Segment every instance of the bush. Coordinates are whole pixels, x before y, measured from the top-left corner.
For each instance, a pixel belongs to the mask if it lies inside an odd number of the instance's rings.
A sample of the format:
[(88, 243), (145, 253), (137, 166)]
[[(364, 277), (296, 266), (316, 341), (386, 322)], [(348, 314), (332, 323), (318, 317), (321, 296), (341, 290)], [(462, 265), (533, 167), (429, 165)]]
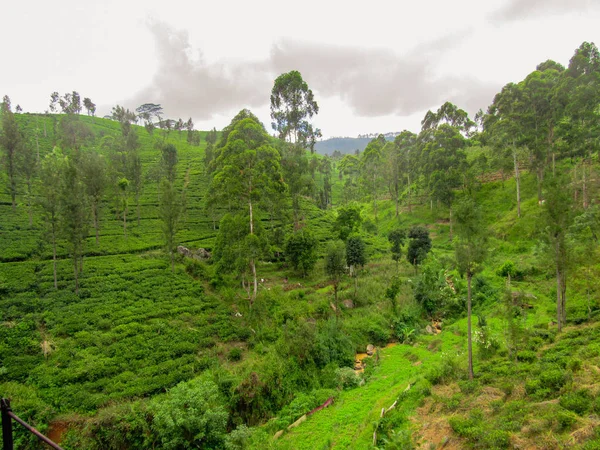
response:
[(240, 361), (242, 358), (242, 352), (240, 348), (234, 347), (229, 352), (228, 356), (228, 360), (233, 361)]
[(294, 269), (300, 271), (304, 277), (313, 270), (317, 260), (317, 248), (318, 242), (312, 233), (306, 228), (302, 228), (291, 235), (288, 239), (285, 249), (286, 257)]
[(588, 391), (584, 390), (579, 390), (574, 392), (568, 393), (562, 396), (561, 397), (559, 402), (561, 406), (567, 410), (574, 412), (580, 416), (586, 413), (590, 408), (592, 403), (592, 399)]
[(556, 414), (557, 426), (557, 431), (565, 431), (570, 430), (577, 421), (577, 416), (573, 412), (566, 410), (561, 410)]
[(526, 350), (525, 351), (521, 351), (517, 352), (517, 360), (522, 362), (526, 362), (530, 363), (536, 361), (537, 357), (537, 355), (534, 351), (530, 351)]
[(336, 375), (338, 383), (338, 388), (343, 389), (351, 389), (359, 386), (361, 381), (361, 377), (355, 373), (353, 369), (348, 367), (341, 367), (336, 370)]
[(194, 448), (218, 448), (222, 446), (228, 419), (228, 413), (219, 393), (217, 385), (210, 381), (195, 380), (179, 384), (169, 391), (165, 397), (158, 397), (151, 403), (151, 409), (154, 414), (153, 427), (165, 449)]

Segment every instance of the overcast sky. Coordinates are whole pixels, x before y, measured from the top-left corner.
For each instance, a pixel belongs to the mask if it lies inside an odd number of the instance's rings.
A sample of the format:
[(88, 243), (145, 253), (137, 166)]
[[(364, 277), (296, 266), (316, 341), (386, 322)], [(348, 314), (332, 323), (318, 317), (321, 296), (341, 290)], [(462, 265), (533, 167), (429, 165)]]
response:
[(161, 103), (168, 118), (193, 118), (197, 129), (223, 128), (242, 107), (252, 109), (270, 131), (269, 100), (274, 78), (293, 69), (299, 70), (313, 91), (321, 109), (313, 124), (321, 128), (325, 137), (406, 130), (418, 131), (425, 112), (449, 100), (471, 113), (488, 106), (503, 84), (523, 79), (539, 63), (550, 58), (566, 66), (575, 49), (584, 41), (600, 42), (600, 0), (492, 0), (352, 1), (306, 0), (301, 2), (216, 0), (212, 1), (104, 0), (92, 2), (77, 0), (22, 0), (3, 7), (1, 51), (0, 89), (27, 112), (47, 110), (51, 92), (78, 91), (82, 97), (90, 97), (98, 106), (98, 115), (107, 114), (116, 103), (132, 109), (146, 102)]

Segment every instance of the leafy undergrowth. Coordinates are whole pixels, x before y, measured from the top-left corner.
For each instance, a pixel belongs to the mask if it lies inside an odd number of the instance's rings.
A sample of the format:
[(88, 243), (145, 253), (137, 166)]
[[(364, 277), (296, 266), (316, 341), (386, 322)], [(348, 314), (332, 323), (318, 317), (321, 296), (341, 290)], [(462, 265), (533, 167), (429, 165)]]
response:
[[(476, 449), (501, 448), (541, 449), (570, 448), (593, 449), (600, 448), (600, 382), (600, 325), (571, 327), (554, 342), (542, 344), (539, 348), (517, 352), (514, 359), (505, 357), (494, 357), (480, 364), (474, 381), (460, 380), (435, 386), (412, 420), (417, 428), (414, 435), (419, 448), (472, 448)], [(550, 332), (547, 339), (552, 341), (554, 336)]]

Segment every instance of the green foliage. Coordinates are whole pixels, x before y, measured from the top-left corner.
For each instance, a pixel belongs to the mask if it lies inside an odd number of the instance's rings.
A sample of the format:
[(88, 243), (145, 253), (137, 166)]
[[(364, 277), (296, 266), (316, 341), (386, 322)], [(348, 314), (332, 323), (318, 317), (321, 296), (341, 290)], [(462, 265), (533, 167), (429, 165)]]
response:
[(406, 237), (406, 231), (401, 229), (394, 229), (388, 233), (388, 240), (391, 244), (392, 259), (397, 262), (401, 259), (402, 253), (402, 246)]
[(361, 209), (358, 204), (351, 204), (347, 206), (338, 208), (336, 218), (334, 224), (334, 232), (338, 233), (341, 240), (345, 241), (351, 233), (357, 232), (362, 222)]
[(299, 270), (303, 276), (307, 276), (313, 269), (317, 260), (317, 241), (312, 232), (305, 228), (303, 228), (290, 235), (286, 244), (285, 251), (287, 258), (295, 270)]
[(409, 240), (407, 252), (407, 259), (415, 268), (423, 263), (432, 246), (431, 239), (429, 235), (429, 231), (425, 228), (420, 226), (414, 226), (409, 230), (408, 235)]
[(208, 448), (213, 448), (222, 446), (228, 418), (228, 414), (221, 399), (217, 385), (209, 381), (195, 380), (187, 383), (181, 383), (170, 390), (166, 396), (157, 398), (151, 405), (153, 416), (152, 428), (159, 436), (163, 447), (167, 449)]
[(560, 406), (581, 416), (582, 416), (590, 409), (592, 402), (592, 398), (587, 390), (578, 390), (576, 391), (567, 393), (561, 396), (559, 402)]

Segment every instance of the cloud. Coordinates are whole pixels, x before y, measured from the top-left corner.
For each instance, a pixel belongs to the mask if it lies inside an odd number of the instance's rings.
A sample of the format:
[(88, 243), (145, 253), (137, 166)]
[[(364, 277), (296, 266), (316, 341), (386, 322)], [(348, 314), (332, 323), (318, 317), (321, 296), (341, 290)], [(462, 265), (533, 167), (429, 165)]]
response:
[(186, 31), (175, 30), (161, 22), (149, 22), (149, 28), (154, 38), (157, 52), (158, 66), (151, 83), (125, 102), (127, 106), (136, 107), (143, 103), (150, 102), (160, 103), (168, 115), (175, 117), (193, 117), (199, 119), (208, 119), (221, 112), (237, 108), (260, 106), (264, 104), (270, 88), (270, 81), (261, 62), (229, 62), (225, 61), (208, 64), (203, 60), (201, 52), (193, 50), (189, 42), (189, 37)]
[(467, 30), (416, 46), (406, 54), (400, 55), (390, 50), (380, 48), (370, 49), (282, 40), (274, 44), (267, 58), (254, 61), (222, 61), (207, 63), (200, 52), (192, 50), (187, 32), (174, 30), (164, 23), (154, 21), (149, 25), (156, 42), (158, 66), (151, 83), (127, 101), (125, 105), (133, 108), (145, 102), (161, 103), (168, 116), (205, 120), (246, 107), (256, 108), (268, 105), (273, 81), (279, 74), (298, 69), (309, 85), (321, 98), (339, 97), (356, 116), (377, 117), (389, 115), (407, 116), (439, 105), (448, 99), (473, 112), (489, 104), (499, 86), (486, 84), (472, 77), (437, 74), (439, 61), (446, 52), (460, 45), (471, 32)]
[(508, 22), (538, 17), (555, 15), (557, 14), (591, 10), (598, 7), (598, 0), (510, 0), (506, 5), (500, 8), (491, 14), (490, 19), (495, 22)]
[(272, 48), (271, 63), (278, 72), (285, 72), (295, 68), (299, 70), (311, 88), (318, 91), (321, 96), (339, 96), (358, 115), (368, 117), (386, 116), (391, 114), (405, 116), (436, 106), (448, 100), (455, 101), (462, 107), (477, 105), (476, 110), (487, 105), (498, 87), (467, 76), (437, 75), (437, 64), (445, 51), (456, 46), (467, 34), (447, 37), (441, 40), (419, 45), (407, 54), (401, 56), (389, 50), (381, 49), (361, 49), (338, 46), (311, 44), (288, 41), (281, 41)]

